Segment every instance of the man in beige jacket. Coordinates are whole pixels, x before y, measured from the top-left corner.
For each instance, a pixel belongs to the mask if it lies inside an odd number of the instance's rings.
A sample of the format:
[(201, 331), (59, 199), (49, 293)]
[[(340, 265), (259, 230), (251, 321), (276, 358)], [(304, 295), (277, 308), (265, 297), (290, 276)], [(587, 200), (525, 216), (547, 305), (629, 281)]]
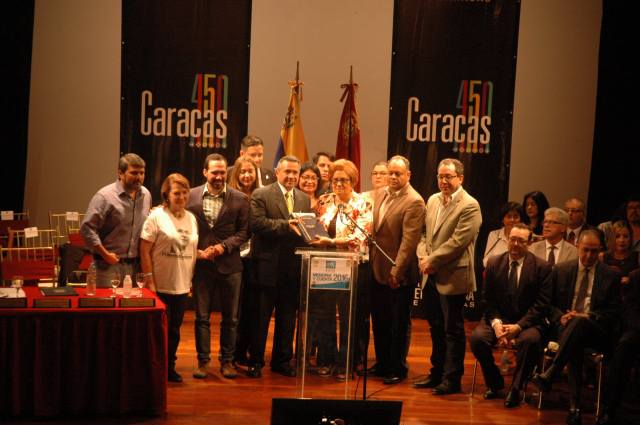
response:
[(464, 169), (463, 164), (456, 159), (443, 159), (438, 166), (437, 178), (440, 192), (431, 196), (427, 202), (425, 222), (426, 230), (417, 248), (420, 270), (423, 274), (424, 294), (424, 301), (432, 338), (431, 371), (430, 375), (413, 383), (416, 388), (431, 388), (434, 395), (452, 394), (460, 391), (460, 383), (464, 370), (464, 356), (466, 343), (463, 312), (466, 295), (476, 289), (474, 269), (474, 253), (475, 243), (482, 220), (479, 203), (463, 189)]

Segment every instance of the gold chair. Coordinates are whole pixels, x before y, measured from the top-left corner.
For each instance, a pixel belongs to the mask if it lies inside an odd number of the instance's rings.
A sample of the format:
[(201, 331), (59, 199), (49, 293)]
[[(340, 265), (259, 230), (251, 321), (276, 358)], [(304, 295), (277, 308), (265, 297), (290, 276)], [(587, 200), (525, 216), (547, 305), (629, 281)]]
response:
[(83, 213), (71, 212), (58, 213), (58, 212), (49, 211), (49, 222), (50, 228), (56, 230), (55, 245), (60, 246), (68, 242), (69, 242), (69, 235), (79, 233), (80, 225), (82, 222), (84, 215)]
[(0, 246), (4, 247), (8, 247), (8, 233), (9, 229), (23, 229), (29, 226), (29, 212), (27, 209), (26, 211), (17, 213), (14, 212), (12, 220), (0, 220)]
[(8, 247), (1, 249), (0, 255), (2, 279), (10, 279), (14, 276), (22, 276), (25, 281), (37, 281), (39, 286), (56, 286), (57, 274), (57, 255), (54, 240), (57, 231), (50, 229), (37, 229), (37, 235), (29, 238), (24, 230), (9, 229)]

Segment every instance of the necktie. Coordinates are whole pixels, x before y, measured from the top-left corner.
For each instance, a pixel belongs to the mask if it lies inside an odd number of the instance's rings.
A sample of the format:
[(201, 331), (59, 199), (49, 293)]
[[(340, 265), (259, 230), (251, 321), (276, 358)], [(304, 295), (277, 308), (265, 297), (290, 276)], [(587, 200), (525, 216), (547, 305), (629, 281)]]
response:
[(551, 265), (555, 265), (555, 256), (554, 252), (557, 247), (553, 245), (550, 246), (550, 251), (548, 257), (548, 261)]
[(379, 212), (378, 223), (380, 223), (384, 217), (390, 205), (393, 201), (395, 198), (395, 192), (391, 193), (389, 193), (383, 202), (380, 208)]
[(575, 233), (574, 231), (570, 231), (567, 237), (567, 241), (572, 244), (575, 245)]
[(579, 312), (583, 312), (585, 308), (585, 304), (589, 282), (589, 269), (585, 268), (582, 281), (581, 280), (577, 295), (574, 310)]
[(512, 294), (516, 294), (518, 284), (517, 271), (518, 262), (516, 261), (512, 261), (510, 265), (510, 269), (508, 277), (509, 288), (509, 292)]
[(291, 192), (287, 192), (286, 194), (285, 192), (285, 197), (287, 208), (290, 215), (292, 213), (294, 208), (293, 197)]

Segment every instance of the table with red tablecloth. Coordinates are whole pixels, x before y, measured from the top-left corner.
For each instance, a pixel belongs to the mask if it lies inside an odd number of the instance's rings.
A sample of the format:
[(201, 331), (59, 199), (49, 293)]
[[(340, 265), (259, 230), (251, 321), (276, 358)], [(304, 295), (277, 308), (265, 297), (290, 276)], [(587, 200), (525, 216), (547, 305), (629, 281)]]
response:
[[(167, 323), (165, 307), (153, 292), (143, 289), (144, 297), (155, 298), (155, 307), (117, 308), (78, 308), (79, 296), (69, 297), (72, 308), (33, 308), (34, 299), (44, 297), (38, 287), (24, 287), (28, 302), (28, 308), (12, 309), (0, 308), (0, 417), (31, 416), (65, 416), (141, 414), (159, 415), (166, 411), (167, 378)], [(97, 297), (109, 297), (111, 289), (98, 289)], [(75, 288), (80, 296), (85, 296), (84, 288)]]

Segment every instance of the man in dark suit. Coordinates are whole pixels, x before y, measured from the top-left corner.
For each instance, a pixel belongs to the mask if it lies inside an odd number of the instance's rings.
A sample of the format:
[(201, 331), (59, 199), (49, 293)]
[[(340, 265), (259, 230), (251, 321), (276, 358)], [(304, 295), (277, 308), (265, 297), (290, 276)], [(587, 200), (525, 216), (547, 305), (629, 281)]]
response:
[(289, 363), (293, 356), (293, 342), (296, 320), (296, 312), (299, 300), (300, 257), (295, 254), (295, 247), (304, 244), (298, 232), (292, 216), (292, 212), (310, 212), (310, 198), (297, 188), (301, 165), (298, 159), (292, 156), (284, 156), (278, 163), (276, 171), (277, 183), (253, 191), (251, 202), (250, 226), (252, 233), (252, 256), (254, 264), (255, 280), (258, 293), (258, 321), (252, 332), (248, 377), (261, 377), (261, 369), (264, 365), (264, 354), (271, 315), (275, 307), (275, 326), (271, 362), (271, 370), (286, 376), (295, 376), (296, 372)]
[(518, 406), (521, 398), (521, 391), (539, 357), (541, 336), (544, 324), (544, 316), (551, 297), (551, 265), (526, 250), (532, 239), (532, 232), (526, 225), (518, 223), (512, 228), (508, 241), (508, 252), (489, 258), (485, 272), (485, 280), (483, 291), (484, 317), (469, 337), (471, 349), (481, 365), (487, 387), (484, 397), (488, 399), (498, 398), (504, 386), (504, 380), (495, 364), (491, 348), (496, 345), (507, 348), (513, 346), (517, 349), (516, 366), (512, 383), (504, 403), (507, 408)]
[(432, 388), (433, 395), (444, 395), (459, 392), (462, 376), (464, 372), (464, 359), (466, 344), (464, 324), (464, 305), (467, 294), (476, 290), (475, 272), (474, 271), (475, 243), (482, 221), (481, 211), (478, 203), (462, 186), (464, 178), (464, 166), (458, 159), (447, 158), (439, 162), (436, 176), (440, 192), (429, 197), (426, 205), (425, 230), (417, 249), (420, 269), (423, 274), (424, 304), (431, 332), (432, 346), (431, 362), (432, 366), (430, 375), (413, 383), (416, 388)]
[(585, 202), (578, 198), (574, 197), (565, 201), (564, 210), (568, 216), (568, 223), (566, 231), (565, 240), (573, 245), (577, 245), (578, 237), (582, 230), (591, 229), (595, 228), (587, 223), (585, 217), (586, 209)]
[(409, 183), (411, 173), (408, 160), (401, 156), (394, 156), (388, 161), (388, 189), (377, 192), (374, 200), (373, 229), (374, 237), (385, 255), (377, 248), (372, 249), (370, 259), (373, 271), (374, 282), (372, 286), (371, 303), (374, 339), (377, 361), (374, 369), (376, 374), (384, 377), (384, 384), (396, 384), (405, 379), (407, 374), (407, 368), (404, 360), (406, 351), (411, 302), (416, 281), (410, 278), (416, 276), (417, 264), (415, 253), (424, 220), (424, 201)]
[(198, 248), (205, 258), (197, 260), (193, 278), (193, 296), (195, 307), (195, 335), (198, 365), (192, 376), (201, 380), (207, 376), (207, 367), (210, 361), (210, 313), (215, 289), (220, 290), (221, 322), (219, 359), (221, 363), (221, 373), (226, 378), (235, 378), (237, 374), (233, 361), (237, 330), (242, 267), (239, 251), (240, 246), (248, 239), (248, 227), (249, 205), (248, 198), (241, 192), (225, 185), (227, 165), (226, 159), (222, 155), (213, 153), (207, 156), (204, 163), (203, 175), (207, 178), (205, 184), (191, 189), (187, 208), (195, 215), (198, 225)]
[[(273, 171), (262, 166), (264, 157), (264, 142), (260, 137), (252, 135), (246, 135), (241, 141), (240, 152), (239, 157), (245, 157), (252, 160), (256, 165), (258, 174), (256, 177), (258, 182), (257, 187), (261, 187), (266, 186), (276, 181)], [(233, 169), (233, 165), (228, 167), (227, 172), (227, 178), (231, 177)]]
[(626, 388), (634, 361), (640, 351), (640, 268), (629, 274), (629, 282), (623, 286), (623, 300), (622, 316), (623, 332), (615, 347), (612, 357), (608, 365), (608, 378), (605, 385), (602, 410), (596, 424), (603, 425), (620, 423), (618, 415), (619, 407), (624, 396), (622, 391)]
[(589, 347), (601, 351), (608, 351), (612, 344), (611, 340), (620, 311), (620, 274), (599, 261), (598, 256), (601, 249), (601, 239), (598, 230), (588, 229), (579, 234), (578, 249), (578, 259), (557, 264), (552, 271), (552, 279), (553, 289), (549, 315), (551, 326), (558, 333), (558, 350), (550, 366), (544, 373), (534, 375), (532, 382), (542, 391), (549, 392), (554, 374), (558, 373), (569, 363), (570, 410), (567, 419), (567, 424), (581, 424), (581, 416), (579, 405), (581, 389), (583, 354), (585, 348)]

